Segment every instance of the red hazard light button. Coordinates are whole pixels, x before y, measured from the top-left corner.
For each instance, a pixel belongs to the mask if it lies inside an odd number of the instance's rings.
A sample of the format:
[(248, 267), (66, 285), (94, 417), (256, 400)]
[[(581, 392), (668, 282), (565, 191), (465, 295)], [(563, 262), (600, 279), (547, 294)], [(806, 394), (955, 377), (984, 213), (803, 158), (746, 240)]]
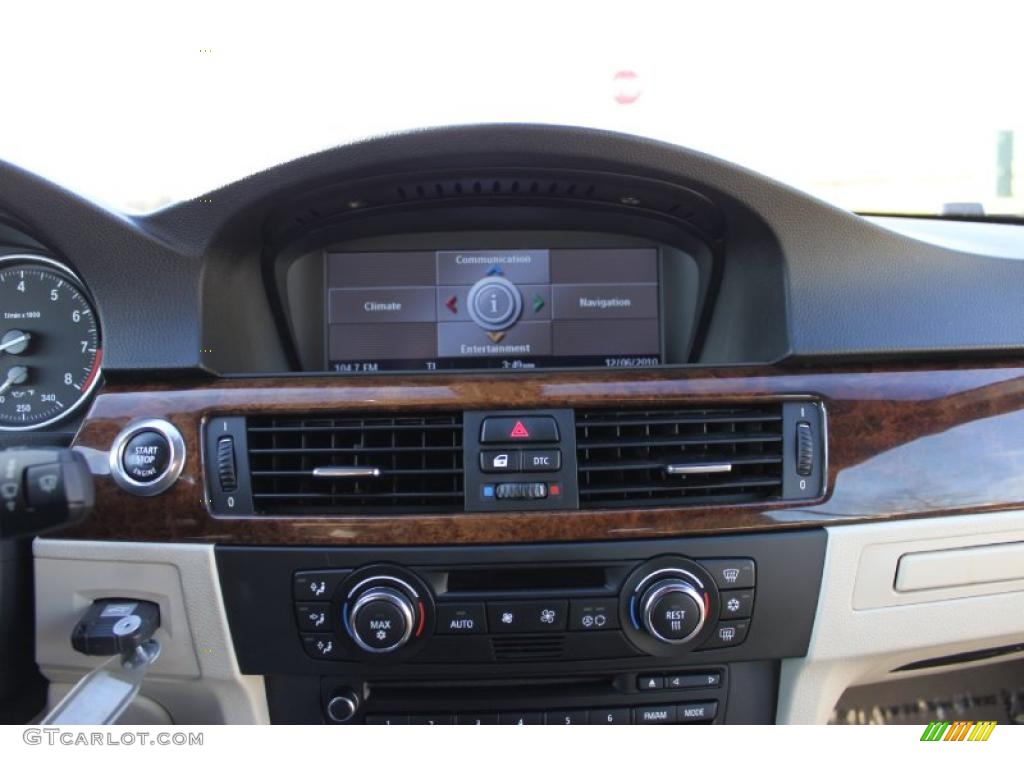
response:
[(482, 422), (480, 442), (486, 443), (547, 442), (558, 442), (559, 438), (558, 426), (554, 418), (549, 416), (525, 416), (521, 417), (487, 417)]

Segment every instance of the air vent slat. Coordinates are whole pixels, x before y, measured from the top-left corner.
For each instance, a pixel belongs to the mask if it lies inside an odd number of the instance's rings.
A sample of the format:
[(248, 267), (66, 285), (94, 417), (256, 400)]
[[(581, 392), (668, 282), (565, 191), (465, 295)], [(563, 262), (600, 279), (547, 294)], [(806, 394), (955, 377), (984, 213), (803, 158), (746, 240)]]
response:
[(664, 483), (645, 485), (627, 485), (615, 486), (606, 490), (600, 489), (593, 489), (589, 492), (595, 496), (605, 494), (619, 493), (628, 494), (676, 492), (683, 489), (693, 491), (719, 489), (731, 489), (751, 487), (765, 487), (777, 485), (777, 481), (772, 478), (761, 479), (741, 478), (736, 480), (708, 483)]
[[(382, 469), (379, 476), (406, 475), (447, 475), (462, 474), (462, 468), (456, 469), (422, 469), (392, 470)], [(254, 471), (250, 474), (254, 477), (313, 477), (312, 470), (269, 470), (265, 471)]]
[[(641, 470), (662, 469), (667, 464), (677, 462), (672, 461), (644, 462), (614, 462), (602, 464), (594, 463), (588, 464), (587, 470), (591, 472), (602, 471), (611, 471), (627, 469), (634, 470)], [(734, 465), (773, 464), (780, 464), (782, 460), (781, 455), (769, 456), (762, 456), (727, 457), (704, 457), (701, 461), (727, 461)], [(680, 456), (680, 460), (685, 463), (685, 459)]]
[(647, 440), (642, 437), (636, 438), (624, 437), (618, 440), (611, 440), (604, 442), (595, 442), (587, 446), (592, 449), (609, 449), (628, 448), (633, 446), (648, 447), (665, 447), (695, 445), (742, 444), (781, 442), (782, 438), (781, 434), (764, 433), (753, 435), (731, 434), (710, 434), (691, 437), (680, 436), (676, 438), (671, 438), (655, 440)]
[(780, 497), (782, 490), (782, 405), (753, 405), (748, 407), (580, 411), (576, 413), (577, 455), (581, 506), (594, 508), (626, 506), (674, 506), (698, 504), (734, 504)]
[(339, 493), (253, 493), (253, 498), (257, 500), (280, 500), (284, 499), (293, 500), (311, 499), (334, 500), (365, 500), (400, 498), (431, 498), (435, 499), (452, 498), (462, 498), (462, 492), (436, 492), (419, 491), (415, 492), (404, 492), (347, 494)]
[(737, 416), (725, 414), (701, 414), (690, 416), (682, 416), (677, 419), (670, 418), (660, 419), (655, 418), (651, 419), (642, 416), (609, 420), (587, 419), (586, 426), (591, 427), (657, 426), (663, 425), (741, 423), (759, 422), (766, 423), (777, 423), (782, 421), (781, 414), (757, 413), (743, 416)]
[[(418, 416), (347, 415), (306, 417), (290, 415), (250, 417), (246, 426), (253, 503), (259, 513), (283, 515), (341, 515), (348, 514), (461, 511), (463, 504), (462, 414), (433, 414)], [(318, 468), (323, 476), (313, 475)]]
[(390, 447), (356, 446), (354, 447), (309, 447), (281, 448), (260, 448), (250, 449), (250, 454), (260, 455), (266, 454), (371, 454), (406, 453), (419, 454), (425, 452), (443, 452), (449, 449), (445, 447), (427, 446)]
[(358, 431), (362, 432), (383, 431), (391, 432), (408, 431), (424, 432), (435, 431), (445, 431), (450, 429), (450, 425), (436, 424), (429, 425), (400, 423), (396, 424), (375, 424), (369, 423), (364, 425), (350, 426), (339, 426), (318, 424), (312, 421), (307, 426), (270, 426), (248, 427), (248, 433), (260, 433), (333, 432)]
[(495, 661), (522, 661), (555, 660), (563, 657), (565, 650), (565, 635), (526, 635), (524, 636), (494, 637), (490, 640)]

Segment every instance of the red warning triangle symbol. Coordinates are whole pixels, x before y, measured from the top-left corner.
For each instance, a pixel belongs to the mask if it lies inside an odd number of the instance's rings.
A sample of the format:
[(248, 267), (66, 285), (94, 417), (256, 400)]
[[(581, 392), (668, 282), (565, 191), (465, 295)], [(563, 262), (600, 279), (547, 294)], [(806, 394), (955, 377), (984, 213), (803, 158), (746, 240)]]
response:
[(528, 431), (521, 421), (517, 421), (510, 433), (510, 438), (527, 438), (530, 436)]

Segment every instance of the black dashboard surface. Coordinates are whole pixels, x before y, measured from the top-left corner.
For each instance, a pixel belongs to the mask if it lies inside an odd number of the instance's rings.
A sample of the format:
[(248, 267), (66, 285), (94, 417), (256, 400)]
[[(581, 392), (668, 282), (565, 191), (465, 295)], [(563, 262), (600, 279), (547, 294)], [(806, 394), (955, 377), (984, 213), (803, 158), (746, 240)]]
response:
[(73, 267), (94, 297), (104, 336), (104, 371), (107, 377), (130, 372), (280, 373), (301, 368), (274, 278), (282, 254), (319, 248), (329, 242), (398, 233), (504, 229), (601, 231), (671, 243), (683, 238), (706, 245), (708, 301), (702, 305), (700, 343), (687, 363), (721, 364), (978, 351), (1013, 352), (1024, 348), (1024, 306), (1019, 299), (1024, 262), (944, 248), (904, 236), (724, 161), (674, 146), (609, 132), (552, 126), (488, 125), (428, 130), (364, 141), (287, 163), (142, 218), (111, 212), (16, 167), (0, 163), (0, 206), (4, 252), (43, 252)]

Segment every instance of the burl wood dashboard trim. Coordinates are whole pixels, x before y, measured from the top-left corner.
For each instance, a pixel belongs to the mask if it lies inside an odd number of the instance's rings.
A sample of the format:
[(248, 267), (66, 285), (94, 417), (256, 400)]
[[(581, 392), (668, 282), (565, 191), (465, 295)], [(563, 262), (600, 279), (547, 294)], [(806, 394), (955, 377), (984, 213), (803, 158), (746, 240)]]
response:
[[(59, 535), (79, 539), (336, 546), (490, 544), (647, 538), (802, 527), (919, 516), (987, 512), (1024, 507), (1024, 361), (971, 365), (802, 369), (780, 367), (675, 369), (654, 371), (344, 377), (229, 378), (194, 385), (108, 386), (98, 395), (74, 443), (106, 452), (122, 427), (139, 418), (164, 418), (176, 425), (186, 439), (187, 457), (181, 477), (171, 489), (156, 498), (136, 498), (118, 488), (109, 477), (98, 476), (96, 510), (89, 520)], [(500, 409), (743, 403), (807, 396), (822, 398), (828, 417), (828, 468), (826, 496), (808, 504), (766, 503), (720, 507), (651, 508), (561, 512), (510, 512), (286, 518), (276, 517), (212, 517), (205, 503), (199, 436), (202, 423), (209, 416), (235, 414)]]

